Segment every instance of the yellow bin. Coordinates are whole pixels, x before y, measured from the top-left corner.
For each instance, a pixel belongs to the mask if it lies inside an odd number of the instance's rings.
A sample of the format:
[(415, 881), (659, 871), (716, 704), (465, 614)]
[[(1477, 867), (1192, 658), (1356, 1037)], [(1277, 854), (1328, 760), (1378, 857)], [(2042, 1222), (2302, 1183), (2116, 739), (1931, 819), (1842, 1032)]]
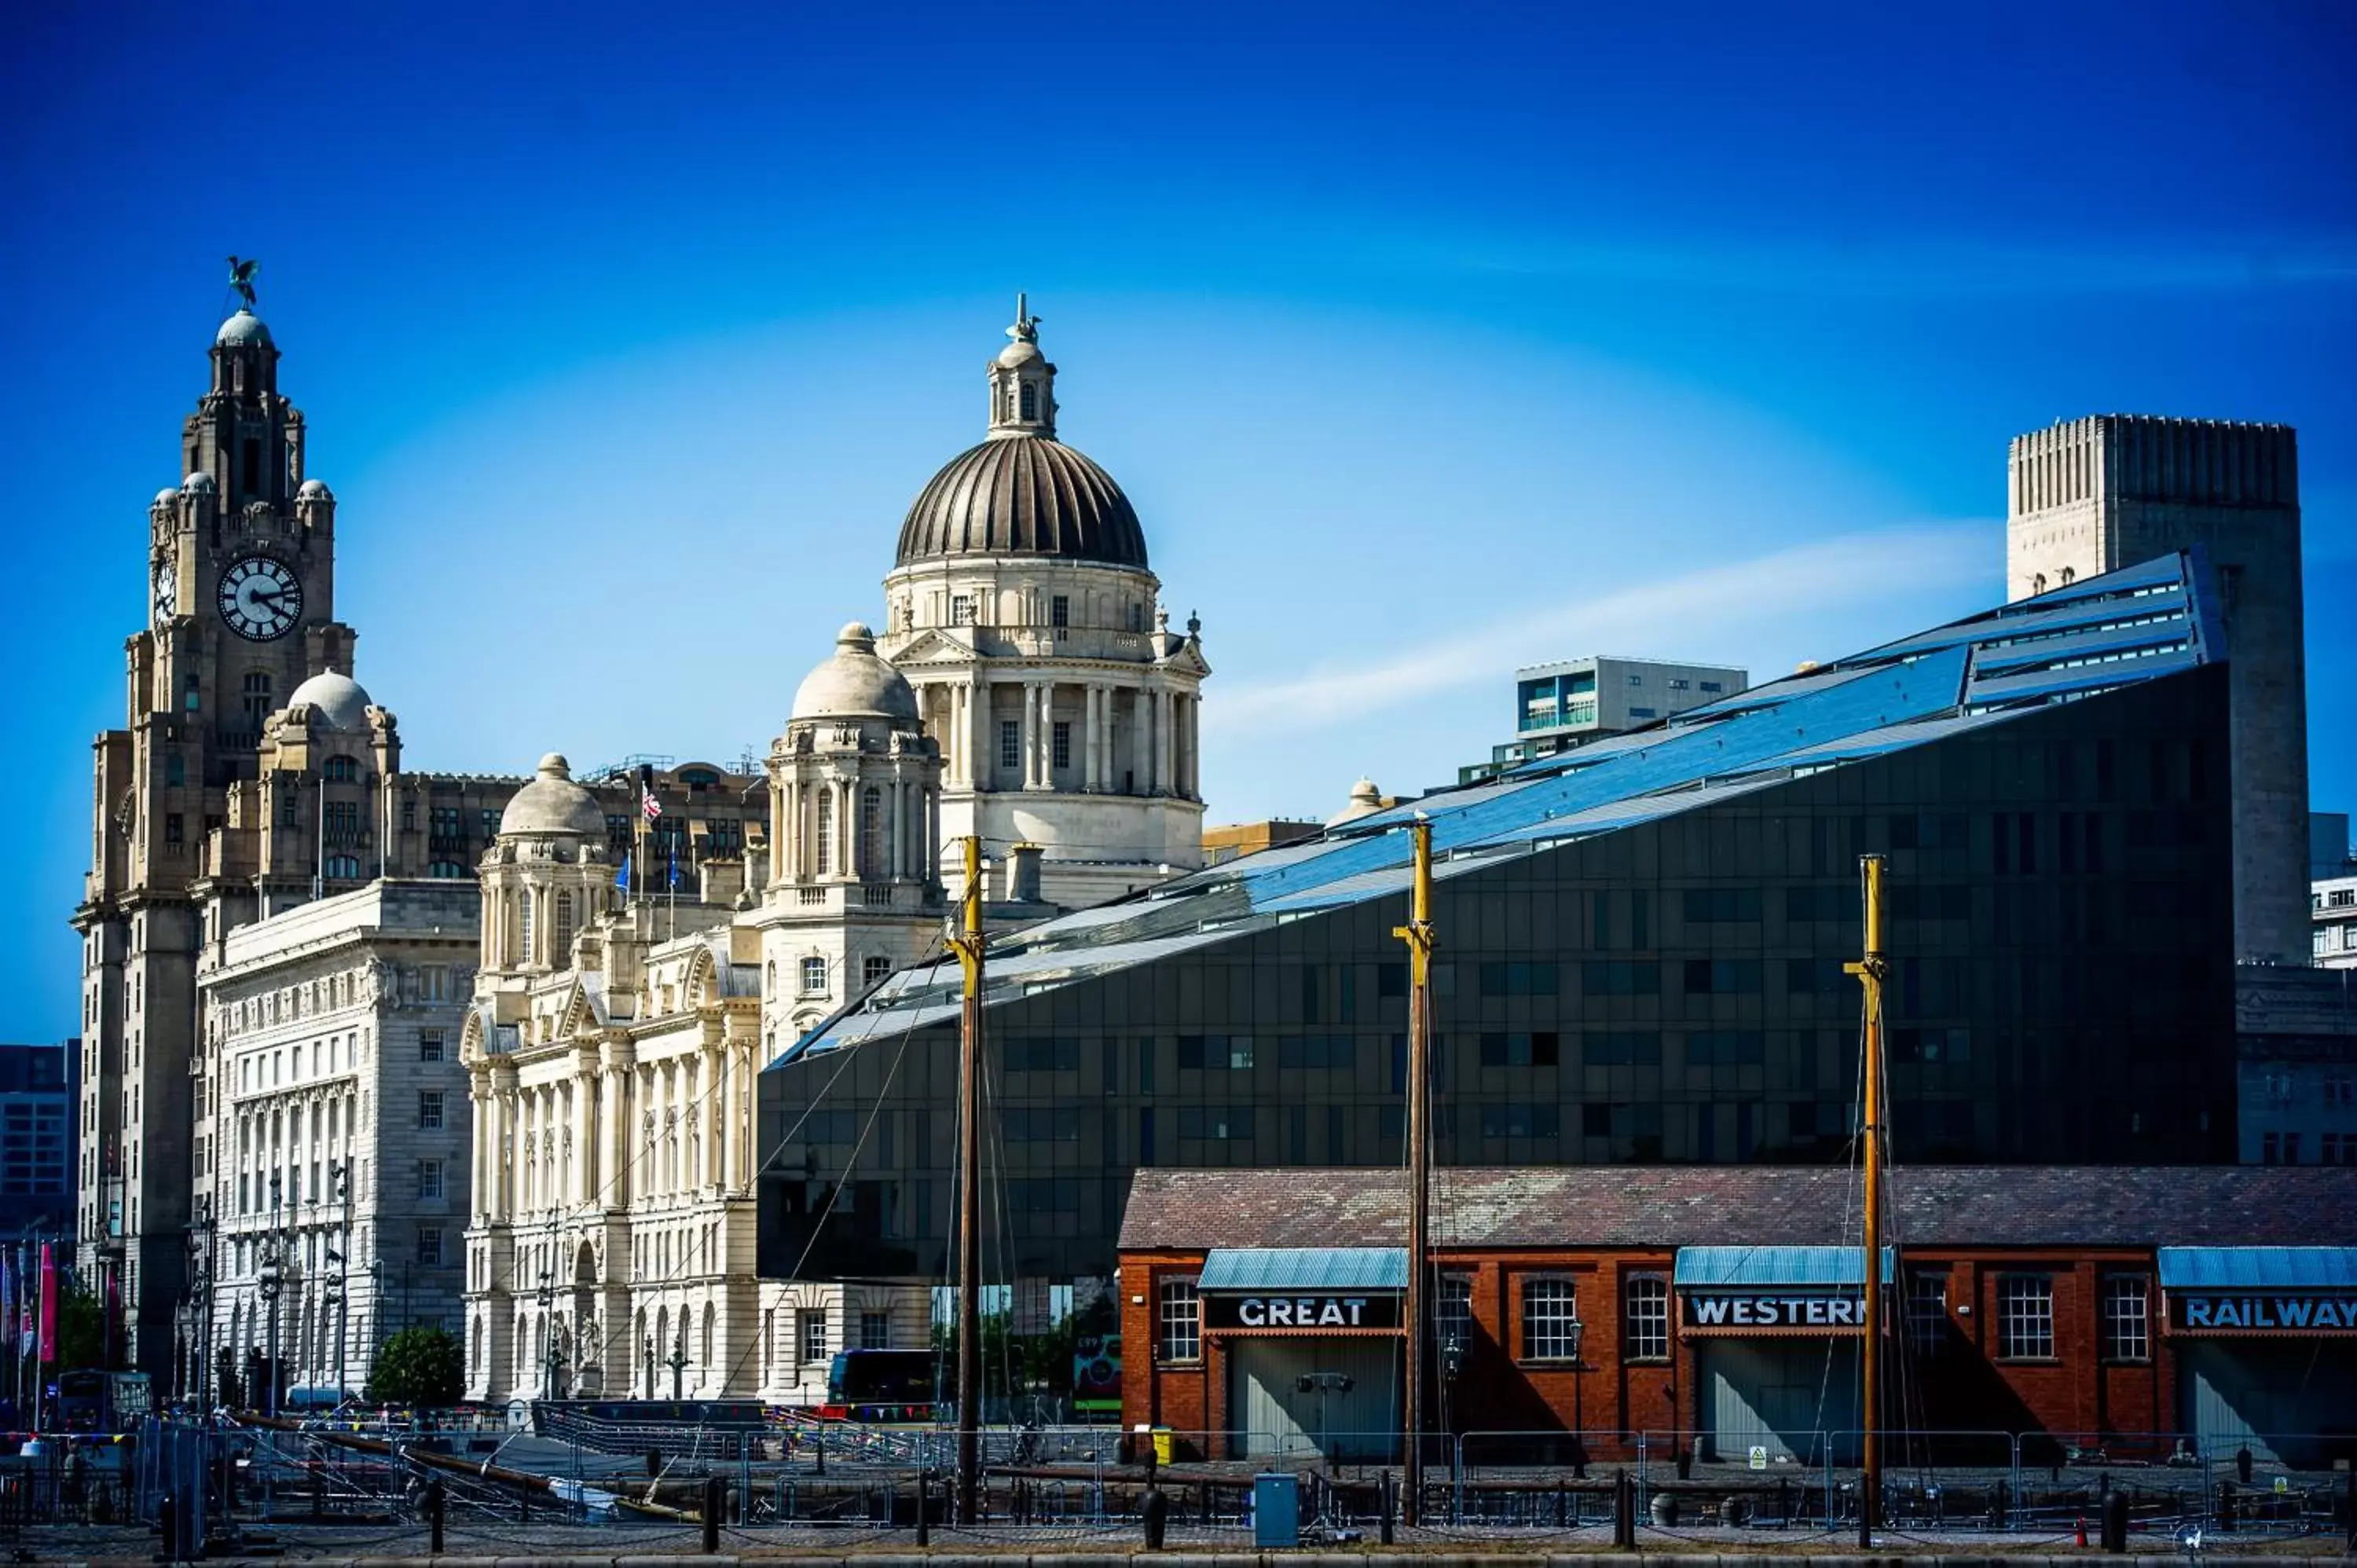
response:
[(1173, 1462), (1173, 1434), (1170, 1428), (1163, 1427), (1155, 1427), (1152, 1434), (1154, 1455), (1157, 1465), (1168, 1466)]

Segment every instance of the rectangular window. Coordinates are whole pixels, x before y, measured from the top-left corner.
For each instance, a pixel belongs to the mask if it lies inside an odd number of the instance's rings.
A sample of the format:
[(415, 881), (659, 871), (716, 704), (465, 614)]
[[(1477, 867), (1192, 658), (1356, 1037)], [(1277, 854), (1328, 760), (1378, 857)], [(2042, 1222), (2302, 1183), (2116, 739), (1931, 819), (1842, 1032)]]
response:
[(812, 956), (802, 959), (800, 968), (802, 994), (823, 994), (827, 989), (827, 961), (822, 956)]
[(438, 1226), (419, 1226), (415, 1232), (415, 1259), (419, 1266), (439, 1266), (443, 1261), (443, 1229)]
[(1178, 1135), (1181, 1139), (1230, 1140), (1250, 1140), (1254, 1135), (1254, 1107), (1250, 1105), (1233, 1106), (1183, 1106), (1178, 1109)]
[(418, 1059), (422, 1062), (439, 1062), (444, 1059), (445, 1043), (444, 1032), (437, 1030), (421, 1030), (418, 1045)]
[(418, 1096), (417, 1125), (419, 1130), (438, 1130), (443, 1127), (444, 1098), (441, 1090), (420, 1090)]
[(438, 1159), (421, 1159), (417, 1164), (416, 1196), (421, 1199), (441, 1199), (444, 1196), (444, 1162)]
[(1528, 1032), (1484, 1033), (1481, 1036), (1481, 1065), (1485, 1067), (1555, 1067), (1559, 1061), (1559, 1038), (1554, 1032)]
[(1159, 1285), (1157, 1314), (1160, 1359), (1166, 1362), (1193, 1362), (1200, 1358), (1200, 1317), (1196, 1281), (1191, 1278), (1164, 1280)]
[(1071, 724), (1067, 721), (1054, 721), (1051, 726), (1051, 744), (1053, 766), (1060, 770), (1071, 767)]
[(1021, 768), (1022, 764), (1019, 722), (1012, 720), (1001, 720), (1000, 725), (999, 764), (1002, 768), (1010, 770)]
[(1555, 1277), (1533, 1277), (1523, 1283), (1522, 1359), (1536, 1361), (1576, 1361), (1581, 1341), (1574, 1282)]
[(870, 955), (862, 960), (862, 978), (863, 987), (872, 987), (888, 977), (891, 972), (891, 962), (888, 957), (878, 955)]
[(1637, 1273), (1627, 1278), (1623, 1341), (1624, 1357), (1631, 1360), (1666, 1360), (1670, 1354), (1669, 1318), (1669, 1282), (1664, 1276)]
[(1999, 1282), (1999, 1357), (2009, 1359), (2051, 1359), (2054, 1355), (2052, 1283), (2049, 1275), (2004, 1275)]
[(1758, 921), (1760, 918), (1760, 891), (1757, 888), (1692, 888), (1683, 891), (1684, 917), (1689, 924)]
[(859, 1314), (860, 1348), (869, 1349), (890, 1348), (890, 1325), (888, 1314), (881, 1312), (866, 1311)]
[(1254, 1038), (1249, 1036), (1179, 1036), (1178, 1039), (1178, 1065), (1181, 1070), (1206, 1070), (1249, 1069), (1254, 1065)]
[(828, 1348), (827, 1313), (823, 1309), (806, 1309), (798, 1310), (796, 1316), (799, 1359), (803, 1363), (822, 1362), (829, 1359)]
[(1936, 1355), (1946, 1343), (1948, 1328), (1947, 1274), (1943, 1269), (1910, 1270), (1906, 1279), (1905, 1326), (1909, 1346), (1919, 1356)]
[(2149, 1277), (2139, 1274), (2118, 1274), (2105, 1278), (2103, 1288), (2103, 1356), (2106, 1360), (2141, 1362), (2150, 1359), (2149, 1307)]
[(165, 837), (167, 844), (177, 845), (182, 843), (184, 832), (182, 813), (172, 812), (165, 815)]
[(1472, 1337), (1471, 1277), (1461, 1273), (1444, 1273), (1439, 1278), (1434, 1316), (1437, 1343), (1444, 1348), (1453, 1345), (1462, 1348), (1469, 1344)]
[(1515, 1138), (1555, 1139), (1559, 1133), (1559, 1108), (1552, 1104), (1492, 1104), (1480, 1107), (1481, 1136), (1487, 1139)]
[(1070, 624), (1070, 601), (1067, 596), (1059, 595), (1051, 596), (1050, 607), (1050, 621), (1060, 641), (1065, 639)]
[(1583, 1059), (1586, 1066), (1658, 1066), (1662, 1060), (1659, 1033), (1649, 1031), (1599, 1031), (1587, 1033), (1583, 1038)]
[(1761, 961), (1758, 960), (1724, 960), (1695, 959), (1683, 961), (1683, 988), (1687, 994), (1743, 994), (1758, 993), (1761, 988)]
[(970, 595), (957, 595), (952, 596), (951, 603), (952, 614), (952, 624), (955, 626), (965, 626), (974, 624), (974, 603)]

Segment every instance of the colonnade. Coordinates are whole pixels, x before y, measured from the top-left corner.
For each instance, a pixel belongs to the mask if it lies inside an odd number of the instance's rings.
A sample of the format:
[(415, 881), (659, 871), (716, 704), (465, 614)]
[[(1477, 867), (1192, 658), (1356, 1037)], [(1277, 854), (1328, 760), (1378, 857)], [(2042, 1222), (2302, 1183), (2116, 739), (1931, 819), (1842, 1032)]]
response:
[(790, 881), (836, 879), (850, 881), (924, 880), (931, 872), (930, 846), (940, 839), (939, 792), (913, 778), (864, 776), (856, 765), (834, 766), (821, 762), (817, 778), (786, 778), (772, 786), (770, 843), (782, 847), (773, 879)]
[[(921, 689), (929, 714), (942, 742), (946, 779), (954, 787), (982, 790), (1052, 790), (1200, 798), (1200, 694), (1170, 685), (1092, 681), (971, 678), (927, 684)], [(1060, 757), (1056, 742), (1059, 725), (1067, 726)], [(1015, 725), (1011, 753), (1003, 725)]]

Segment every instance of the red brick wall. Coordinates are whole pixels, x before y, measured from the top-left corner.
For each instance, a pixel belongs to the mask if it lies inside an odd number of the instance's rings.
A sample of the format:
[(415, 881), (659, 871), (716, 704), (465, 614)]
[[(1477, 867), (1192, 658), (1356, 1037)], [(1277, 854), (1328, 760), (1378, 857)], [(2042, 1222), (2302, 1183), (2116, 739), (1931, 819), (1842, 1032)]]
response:
[[(2132, 1434), (2170, 1432), (2176, 1409), (2173, 1370), (2161, 1341), (2157, 1282), (2148, 1288), (2147, 1360), (2113, 1365), (2102, 1361), (2101, 1285), (2111, 1272), (2153, 1274), (2151, 1253), (2056, 1251), (1907, 1251), (1906, 1268), (1947, 1268), (1950, 1334), (1937, 1354), (1921, 1358), (1905, 1345), (1903, 1281), (1890, 1299), (1892, 1385), (1904, 1398), (1886, 1411), (1890, 1423), (1940, 1430)], [(1596, 1434), (1695, 1430), (1702, 1412), (1694, 1377), (1695, 1340), (1674, 1328), (1670, 1359), (1631, 1362), (1622, 1356), (1624, 1289), (1632, 1273), (1671, 1274), (1674, 1249), (1469, 1251), (1439, 1248), (1434, 1260), (1442, 1272), (1469, 1275), (1474, 1333), (1458, 1376), (1432, 1400), (1435, 1420), (1460, 1432), (1578, 1432)], [(1222, 1431), (1226, 1420), (1224, 1335), (1203, 1335), (1203, 1356), (1189, 1364), (1161, 1364), (1157, 1312), (1160, 1282), (1199, 1271), (1201, 1252), (1125, 1253), (1119, 1273), (1125, 1343), (1124, 1423), (1197, 1434)], [(1541, 1273), (1572, 1280), (1584, 1335), (1577, 1364), (1530, 1363), (1522, 1359), (1522, 1280)], [(2000, 1279), (2008, 1273), (2044, 1273), (2053, 1281), (2054, 1357), (2015, 1360), (1999, 1354)], [(1590, 1440), (1597, 1457), (1611, 1457), (1608, 1440)]]

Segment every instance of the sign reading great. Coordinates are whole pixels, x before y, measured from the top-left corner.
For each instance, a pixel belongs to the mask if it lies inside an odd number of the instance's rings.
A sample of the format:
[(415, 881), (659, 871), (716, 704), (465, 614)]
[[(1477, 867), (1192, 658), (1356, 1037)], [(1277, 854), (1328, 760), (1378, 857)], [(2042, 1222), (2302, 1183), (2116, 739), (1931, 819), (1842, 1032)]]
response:
[(1395, 1329), (1401, 1326), (1401, 1298), (1397, 1293), (1369, 1292), (1347, 1294), (1206, 1294), (1201, 1296), (1202, 1322), (1206, 1329)]
[(2181, 1332), (2276, 1331), (2338, 1334), (2357, 1333), (2357, 1294), (2314, 1291), (2276, 1294), (2237, 1293), (2179, 1294), (2173, 1296), (2176, 1328)]

